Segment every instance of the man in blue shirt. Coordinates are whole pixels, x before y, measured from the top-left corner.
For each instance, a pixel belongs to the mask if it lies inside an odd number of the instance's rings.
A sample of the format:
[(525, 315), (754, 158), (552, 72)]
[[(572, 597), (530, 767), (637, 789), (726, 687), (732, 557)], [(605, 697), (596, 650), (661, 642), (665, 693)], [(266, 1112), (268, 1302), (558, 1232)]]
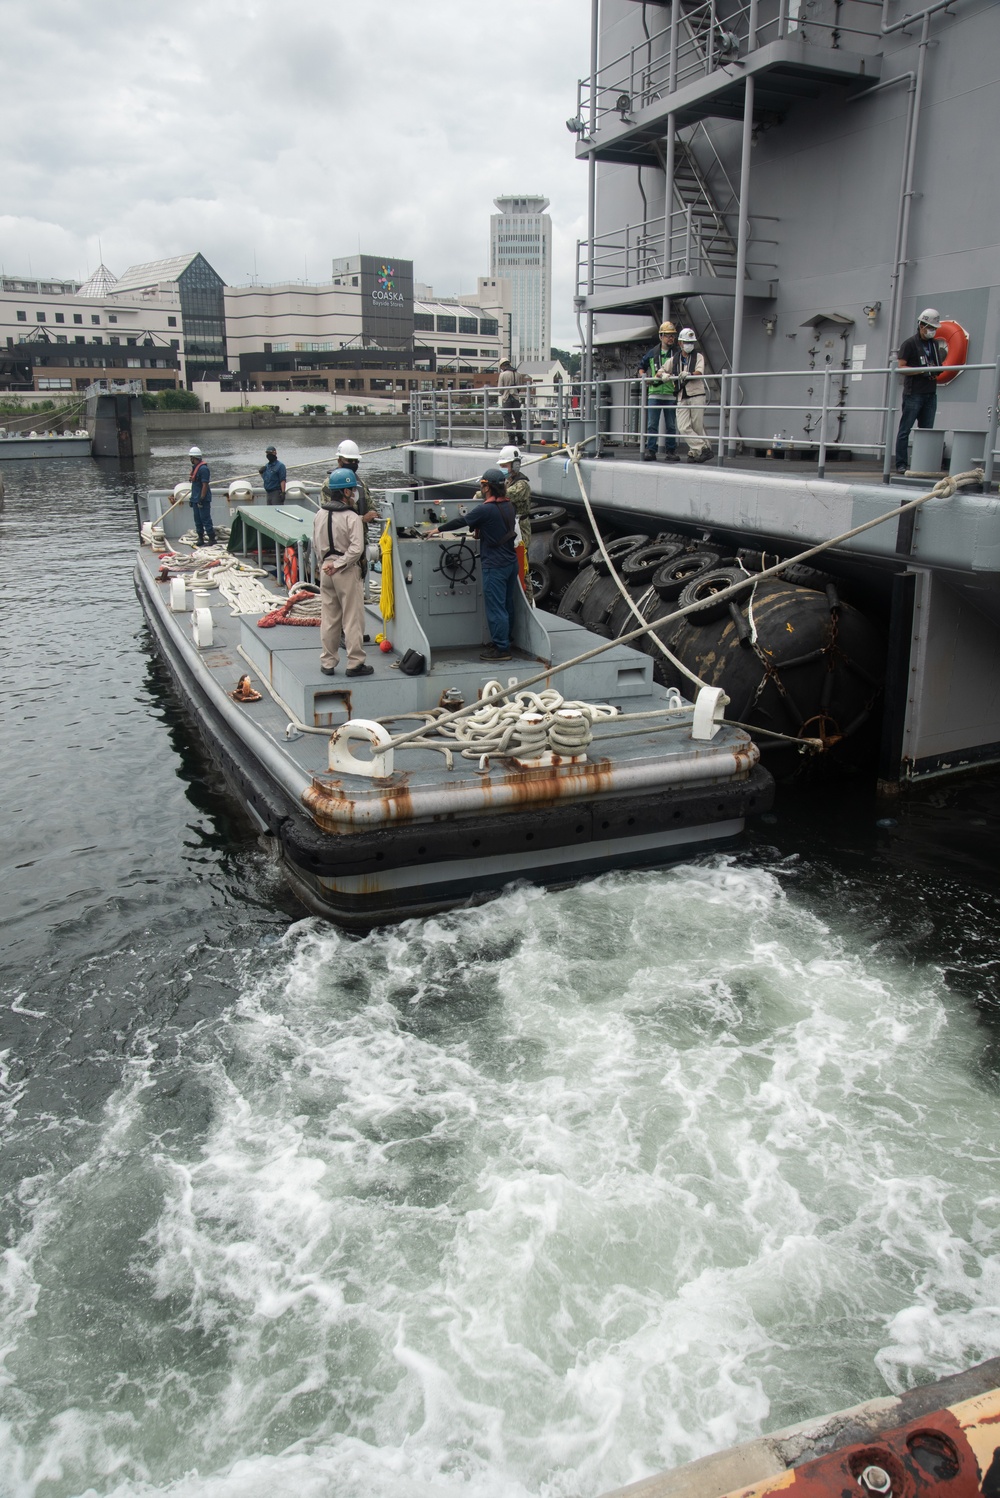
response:
[(937, 374), (931, 372), (942, 364), (935, 336), (942, 321), (936, 309), (928, 308), (920, 314), (916, 336), (911, 336), (902, 343), (898, 351), (898, 367), (907, 372), (903, 382), (903, 394), (901, 418), (897, 434), (895, 453), (896, 472), (902, 474), (907, 471), (909, 438), (914, 424), (924, 429), (933, 428), (937, 401)]
[(266, 464), (258, 470), (262, 477), (266, 503), (270, 505), (280, 505), (284, 501), (287, 473), (286, 466), (278, 459), (275, 447), (271, 446), (266, 449)]
[(216, 538), (211, 513), (210, 471), (199, 447), (193, 447), (188, 451), (191, 464), (191, 504), (198, 537), (197, 545), (216, 545)]
[(481, 479), (481, 502), (464, 515), (447, 522), (431, 532), (432, 536), (466, 527), (478, 533), (485, 609), (493, 643), (481, 652), (480, 659), (492, 662), (511, 660), (510, 641), (520, 582), (515, 543), (516, 516), (512, 503), (505, 497), (506, 475), (500, 468), (487, 468)]

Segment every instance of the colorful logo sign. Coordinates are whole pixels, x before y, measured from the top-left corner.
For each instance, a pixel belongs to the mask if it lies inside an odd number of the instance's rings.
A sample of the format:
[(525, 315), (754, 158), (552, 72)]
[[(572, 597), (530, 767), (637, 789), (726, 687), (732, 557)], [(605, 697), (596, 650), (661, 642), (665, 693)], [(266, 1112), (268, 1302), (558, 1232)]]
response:
[(392, 264), (380, 263), (379, 272), (376, 276), (376, 285), (371, 294), (373, 302), (397, 304), (405, 301), (402, 293), (396, 290), (395, 285), (396, 272)]
[(380, 289), (386, 292), (391, 292), (395, 290), (393, 277), (395, 273), (391, 265), (382, 264), (380, 273), (377, 279)]

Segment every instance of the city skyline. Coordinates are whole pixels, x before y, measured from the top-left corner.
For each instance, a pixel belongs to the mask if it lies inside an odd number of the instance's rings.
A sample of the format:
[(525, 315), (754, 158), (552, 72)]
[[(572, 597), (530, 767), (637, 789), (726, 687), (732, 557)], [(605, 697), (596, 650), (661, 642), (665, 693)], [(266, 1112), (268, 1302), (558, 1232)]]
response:
[[(527, 183), (539, 185), (553, 201), (553, 342), (576, 338), (572, 301), (576, 239), (584, 232), (586, 184), (563, 126), (587, 63), (582, 0), (553, 0), (545, 7), (509, 0), (509, 21), (531, 43), (519, 60), (516, 84), (489, 83), (490, 105), (456, 102), (457, 88), (434, 87), (411, 102), (416, 77), (463, 79), (470, 84), (491, 46), (493, 23), (456, 0), (436, 0), (415, 16), (404, 0), (388, 0), (378, 11), (309, 1), (286, 11), (222, 0), (208, 10), (180, 0), (165, 17), (110, 0), (78, 26), (76, 6), (61, 0), (41, 11), (22, 0), (10, 0), (5, 13), (6, 83), (0, 109), (8, 167), (0, 226), (0, 262), (7, 274), (86, 280), (102, 259), (113, 271), (198, 246), (230, 285), (325, 279), (332, 256), (391, 251), (414, 260), (422, 277), (446, 294), (465, 293), (488, 268), (488, 213), (496, 193)], [(339, 74), (357, 77), (356, 107), (336, 84)]]

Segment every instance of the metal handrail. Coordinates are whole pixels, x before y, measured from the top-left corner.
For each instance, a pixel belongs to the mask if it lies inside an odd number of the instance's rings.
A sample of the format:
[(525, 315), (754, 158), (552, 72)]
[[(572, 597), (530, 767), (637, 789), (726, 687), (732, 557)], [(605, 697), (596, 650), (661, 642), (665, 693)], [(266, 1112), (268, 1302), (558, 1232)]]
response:
[[(714, 0), (706, 0), (700, 5), (686, 10), (679, 18), (684, 34), (671, 43), (671, 22), (597, 69), (595, 76), (578, 80), (577, 97), (579, 117), (599, 119), (608, 113), (622, 113), (618, 101), (623, 93), (645, 105), (668, 96), (697, 75), (707, 76), (772, 40), (782, 40), (792, 31), (802, 35), (812, 32), (828, 36), (832, 47), (838, 47), (841, 36), (848, 35), (877, 39), (877, 27), (859, 27), (790, 14), (789, 0), (780, 0), (777, 15), (757, 21), (750, 37), (751, 5), (748, 1), (720, 17)], [(602, 96), (615, 94), (614, 102), (604, 103)], [(657, 57), (651, 56), (660, 43)]]
[[(849, 383), (903, 373), (896, 368), (837, 366), (814, 370), (751, 370), (704, 375), (710, 386), (719, 386), (718, 399), (705, 402), (706, 429), (720, 466), (730, 459), (739, 445), (815, 453), (818, 477), (823, 477), (830, 452), (862, 450), (883, 457), (883, 477), (888, 479), (898, 403), (851, 404)], [(523, 408), (515, 417), (501, 405), (510, 390), (489, 386), (474, 390), (423, 391), (411, 394), (411, 437), (455, 446), (456, 440), (489, 449), (522, 431), (526, 441), (558, 445), (590, 431), (612, 444), (644, 443), (647, 426), (646, 382), (632, 376), (557, 385), (543, 392), (530, 385), (515, 387)], [(994, 363), (966, 364), (963, 371), (970, 374), (992, 373), (991, 413), (984, 448), (984, 488), (991, 489), (997, 459), (998, 415), (1000, 411), (1000, 358)], [(810, 380), (808, 404), (790, 399), (755, 401), (745, 399), (743, 387), (753, 380)], [(759, 432), (746, 429), (768, 411), (784, 417), (804, 411), (808, 423), (804, 437), (785, 436), (783, 429), (774, 437), (765, 429)], [(847, 429), (832, 437), (827, 434), (830, 421), (855, 422), (866, 417), (867, 430), (852, 435)], [(729, 420), (735, 410), (745, 427), (735, 441), (729, 431)], [(812, 394), (818, 384), (822, 388), (818, 401)]]

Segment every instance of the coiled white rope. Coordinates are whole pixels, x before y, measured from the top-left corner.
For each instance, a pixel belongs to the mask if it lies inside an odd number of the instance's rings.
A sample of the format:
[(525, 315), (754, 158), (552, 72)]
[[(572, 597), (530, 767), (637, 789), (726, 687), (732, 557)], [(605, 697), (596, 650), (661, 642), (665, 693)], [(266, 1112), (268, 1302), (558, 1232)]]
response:
[(538, 692), (524, 690), (504, 701), (498, 700), (505, 690), (500, 682), (493, 680), (485, 684), (478, 709), (451, 722), (428, 721), (425, 732), (456, 740), (463, 758), (478, 758), (485, 753), (505, 753), (512, 745), (525, 757), (534, 757), (549, 748), (565, 754), (582, 752), (592, 738), (592, 726), (597, 720), (618, 717), (618, 709), (612, 705), (567, 700), (552, 687)]

